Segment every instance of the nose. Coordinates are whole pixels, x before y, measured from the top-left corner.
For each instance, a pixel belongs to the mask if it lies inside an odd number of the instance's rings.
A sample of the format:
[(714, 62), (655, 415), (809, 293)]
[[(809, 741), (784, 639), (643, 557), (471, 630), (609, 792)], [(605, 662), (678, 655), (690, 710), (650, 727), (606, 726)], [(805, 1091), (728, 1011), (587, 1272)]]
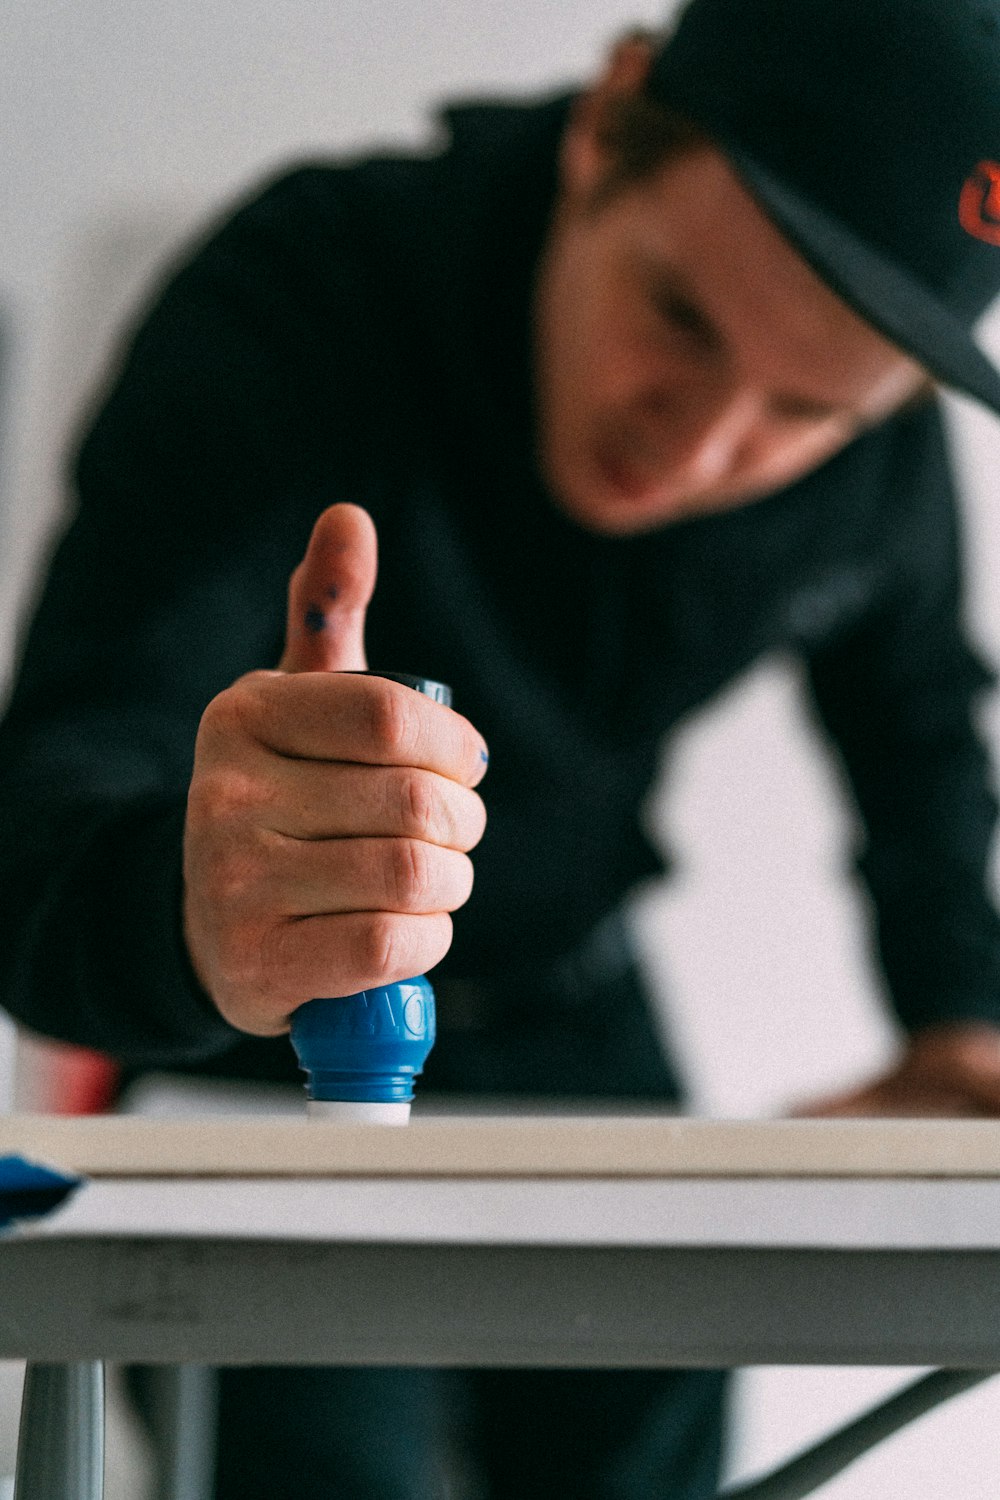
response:
[(729, 387), (707, 390), (701, 385), (693, 385), (679, 396), (675, 390), (668, 398), (651, 394), (646, 404), (653, 431), (657, 434), (657, 451), (662, 464), (687, 482), (701, 486), (717, 483), (740, 467), (759, 438), (762, 413), (762, 402), (751, 389)]

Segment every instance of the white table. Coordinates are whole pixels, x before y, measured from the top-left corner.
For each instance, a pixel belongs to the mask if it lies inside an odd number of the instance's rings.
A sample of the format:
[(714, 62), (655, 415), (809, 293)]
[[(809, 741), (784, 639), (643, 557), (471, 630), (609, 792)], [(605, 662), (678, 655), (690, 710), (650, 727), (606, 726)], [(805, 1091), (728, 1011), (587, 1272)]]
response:
[(155, 1122), (136, 1118), (24, 1119), (0, 1120), (0, 1147), (86, 1174), (89, 1183), (65, 1209), (0, 1241), (0, 1358), (53, 1362), (108, 1360), (171, 1364), (282, 1363), (605, 1366), (725, 1366), (776, 1363), (923, 1365), (989, 1369), (1000, 1365), (1000, 1124), (989, 1122), (710, 1122), (654, 1118), (434, 1119), (401, 1130), (285, 1120)]

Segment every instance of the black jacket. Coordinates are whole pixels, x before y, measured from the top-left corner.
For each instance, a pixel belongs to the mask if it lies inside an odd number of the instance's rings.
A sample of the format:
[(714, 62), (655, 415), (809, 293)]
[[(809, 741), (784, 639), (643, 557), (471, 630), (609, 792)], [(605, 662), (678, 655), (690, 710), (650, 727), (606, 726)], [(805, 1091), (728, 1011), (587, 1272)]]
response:
[(908, 1028), (954, 1017), (1000, 1018), (1000, 930), (984, 884), (995, 805), (971, 704), (989, 678), (962, 634), (956, 506), (941, 417), (935, 404), (890, 420), (801, 482), (759, 503), (626, 540), (589, 536), (562, 516), (545, 493), (533, 455), (527, 295), (553, 199), (555, 149), (567, 112), (565, 99), (535, 106), (472, 106), (449, 114), (454, 141), (441, 155), (307, 166), (277, 180), (214, 233), (163, 290), (77, 460), (78, 514), (56, 554), (0, 741), (0, 996), (10, 1013), (41, 1032), (104, 1049), (134, 1066), (180, 1064), (232, 1050), (237, 1039), (193, 981), (179, 931), (181, 829), (196, 726), (207, 701), (244, 671), (279, 658), (287, 579), (323, 506), (347, 498), (368, 507), (380, 530), (381, 574), (367, 629), (371, 664), (443, 678), (491, 745), (487, 836), (475, 855), (476, 885), (442, 972), (487, 981), (511, 963), (546, 965), (574, 948), (636, 882), (663, 868), (641, 829), (641, 808), (669, 730), (765, 654), (794, 653), (859, 804), (865, 835), (859, 866), (874, 898), (882, 962), (899, 1016)]

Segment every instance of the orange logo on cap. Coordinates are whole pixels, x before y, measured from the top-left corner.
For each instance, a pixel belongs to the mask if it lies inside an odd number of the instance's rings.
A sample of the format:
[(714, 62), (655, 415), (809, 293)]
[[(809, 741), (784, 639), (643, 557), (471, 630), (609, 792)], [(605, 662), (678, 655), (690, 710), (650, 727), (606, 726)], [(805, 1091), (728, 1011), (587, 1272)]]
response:
[(1000, 246), (1000, 164), (988, 160), (979, 163), (964, 185), (961, 193), (959, 205), (959, 219), (962, 226), (968, 233), (990, 244)]

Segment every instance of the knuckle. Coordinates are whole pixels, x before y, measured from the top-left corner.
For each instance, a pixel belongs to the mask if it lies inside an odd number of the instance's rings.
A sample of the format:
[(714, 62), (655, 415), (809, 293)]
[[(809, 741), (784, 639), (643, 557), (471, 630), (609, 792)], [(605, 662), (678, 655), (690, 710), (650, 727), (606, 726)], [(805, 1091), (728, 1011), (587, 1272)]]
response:
[(264, 862), (260, 851), (249, 848), (222, 847), (211, 850), (205, 861), (205, 887), (210, 897), (223, 916), (227, 910), (238, 910), (247, 907), (264, 879)]
[(230, 689), (211, 700), (205, 708), (201, 716), (195, 742), (195, 761), (196, 765), (212, 759), (218, 753), (220, 747), (225, 747), (232, 738), (232, 711), (230, 701)]
[(235, 680), (231, 687), (241, 705), (252, 708), (258, 708), (266, 696), (269, 686), (282, 676), (280, 672), (264, 669), (256, 669), (243, 674)]
[(256, 777), (236, 766), (228, 766), (220, 773), (213, 777), (210, 786), (211, 805), (217, 816), (226, 820), (239, 818), (260, 801), (260, 790)]
[(228, 996), (230, 1008), (235, 1012), (253, 1004), (258, 997), (269, 992), (267, 964), (268, 936), (259, 922), (245, 921), (225, 923), (220, 932), (215, 964), (216, 993)]
[(401, 817), (403, 830), (408, 836), (427, 839), (431, 837), (440, 820), (440, 812), (437, 796), (429, 776), (418, 770), (408, 770), (401, 773), (400, 782)]
[(244, 674), (210, 701), (203, 713), (199, 730), (199, 738), (210, 748), (231, 743), (236, 738), (259, 739), (261, 724), (266, 721), (269, 699), (269, 688), (277, 674), (261, 670)]
[(251, 692), (245, 678), (237, 681), (218, 694), (209, 702), (202, 716), (202, 725), (216, 734), (228, 736), (241, 727), (249, 710), (248, 700)]
[(409, 962), (404, 923), (394, 914), (386, 912), (369, 913), (359, 929), (357, 943), (359, 968), (363, 973), (372, 975), (374, 982), (391, 982), (396, 977), (405, 977)]
[(425, 902), (431, 887), (431, 872), (428, 846), (419, 840), (410, 838), (392, 839), (387, 872), (389, 900), (404, 912), (417, 909)]
[(411, 755), (417, 739), (419, 728), (416, 713), (407, 699), (414, 696), (408, 689), (388, 690), (392, 685), (382, 683), (381, 690), (372, 695), (370, 732), (376, 748), (388, 763), (406, 763)]
[(243, 821), (261, 802), (261, 792), (256, 778), (234, 766), (228, 765), (202, 771), (194, 777), (189, 796), (189, 808), (196, 825), (203, 828), (225, 827)]

